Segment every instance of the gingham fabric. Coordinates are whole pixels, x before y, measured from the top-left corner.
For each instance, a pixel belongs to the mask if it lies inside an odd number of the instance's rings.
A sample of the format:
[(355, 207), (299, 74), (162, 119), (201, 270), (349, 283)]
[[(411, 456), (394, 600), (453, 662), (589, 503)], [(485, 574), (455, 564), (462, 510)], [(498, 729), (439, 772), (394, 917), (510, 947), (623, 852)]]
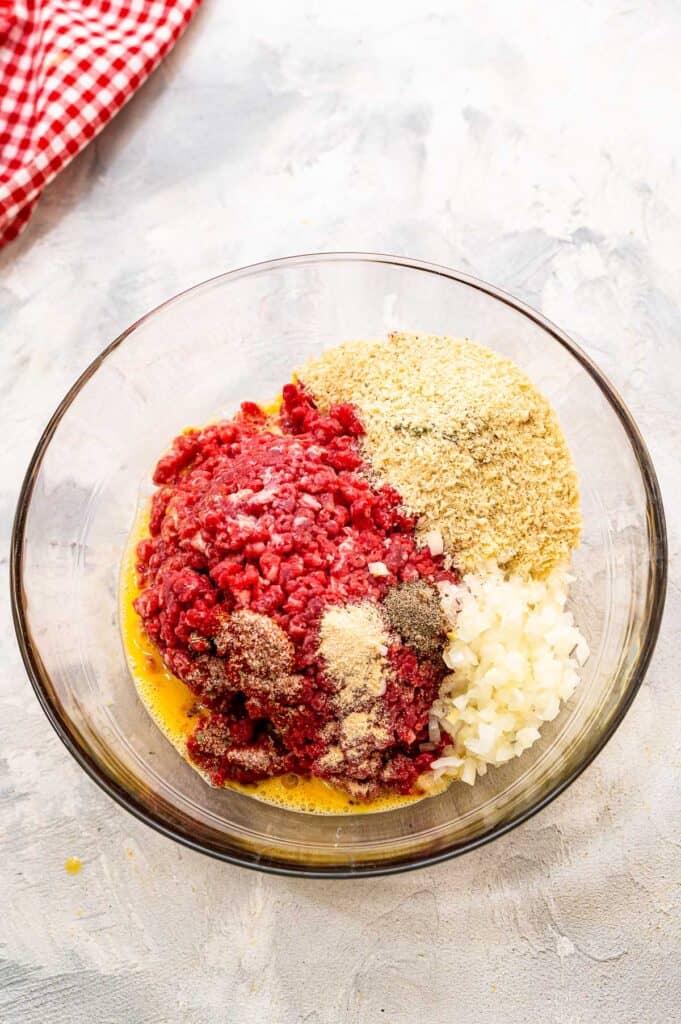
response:
[(17, 236), (26, 223), (43, 188), (111, 119), (167, 54), (187, 24), (200, 0), (28, 0), (0, 0), (0, 247)]

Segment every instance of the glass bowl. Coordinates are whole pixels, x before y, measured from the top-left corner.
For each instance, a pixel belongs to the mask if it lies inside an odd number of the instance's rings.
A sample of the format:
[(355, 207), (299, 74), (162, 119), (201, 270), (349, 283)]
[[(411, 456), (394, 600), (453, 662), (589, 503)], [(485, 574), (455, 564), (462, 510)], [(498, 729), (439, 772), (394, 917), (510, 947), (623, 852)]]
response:
[[(325, 254), (276, 260), (225, 274), (182, 293), (135, 323), (96, 359), (68, 393), (47, 426), (29, 466), (19, 500), (12, 545), (12, 593), (15, 622), (23, 657), (36, 693), (54, 728), (79, 763), (111, 797), (157, 830), (196, 849), (231, 862), (268, 871), (313, 876), (353, 876), (400, 871), (455, 856), (504, 833), (546, 805), (581, 773), (617, 728), (642, 681), (658, 633), (666, 582), (666, 538), (660, 493), (648, 452), (631, 416), (608, 381), (580, 349), (542, 316), (491, 286), (445, 268), (387, 255)], [(119, 632), (117, 592), (120, 560), (136, 512), (140, 490), (169, 440), (184, 428), (234, 411), (241, 399), (270, 400), (307, 356), (349, 338), (378, 336), (394, 329), (465, 336), (482, 342), (515, 360), (547, 395), (559, 414), (580, 475), (585, 531), (573, 563), (572, 609), (593, 651), (576, 694), (531, 750), (469, 787), (457, 782), (444, 794), (408, 806), (369, 815), (312, 815), (270, 806), (238, 792), (210, 788), (178, 755), (147, 716), (130, 679)]]

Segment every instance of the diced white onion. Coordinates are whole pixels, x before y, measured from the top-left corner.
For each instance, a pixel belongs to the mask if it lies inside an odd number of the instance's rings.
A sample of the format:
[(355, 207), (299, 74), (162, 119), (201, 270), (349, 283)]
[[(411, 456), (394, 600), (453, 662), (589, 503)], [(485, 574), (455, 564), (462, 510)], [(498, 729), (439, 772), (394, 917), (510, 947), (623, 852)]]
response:
[(440, 743), (440, 728), (450, 738), (442, 756), (433, 762), (428, 778), (434, 786), (443, 778), (454, 777), (472, 785), (478, 776), (486, 773), (488, 765), (500, 765), (523, 753), (539, 739), (541, 724), (558, 716), (562, 700), (568, 699), (579, 682), (579, 672), (589, 655), (588, 643), (575, 625), (571, 613), (565, 611), (570, 577), (564, 569), (555, 570), (546, 580), (506, 578), (499, 568), (491, 567), (482, 573), (465, 576), (461, 584), (438, 583), (443, 612), (452, 628), (442, 656), (451, 673), (445, 677), (430, 714), (428, 730), (429, 742)]
[(423, 537), (423, 541), (428, 548), (432, 556), (435, 557), (442, 555), (444, 551), (444, 544), (443, 537), (440, 531), (436, 529), (424, 533)]
[(441, 737), (440, 725), (436, 717), (431, 715), (428, 724), (428, 732), (429, 742), (434, 745), (439, 744)]

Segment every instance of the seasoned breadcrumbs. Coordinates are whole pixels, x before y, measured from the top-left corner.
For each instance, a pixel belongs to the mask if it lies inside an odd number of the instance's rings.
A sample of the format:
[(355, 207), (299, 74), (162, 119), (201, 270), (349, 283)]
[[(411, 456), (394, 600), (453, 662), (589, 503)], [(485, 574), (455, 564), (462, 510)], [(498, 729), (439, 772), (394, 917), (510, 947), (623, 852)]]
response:
[(352, 402), (359, 407), (365, 430), (364, 449), (378, 480), (392, 484), (402, 495), (408, 510), (419, 515), (419, 533), (439, 530), (458, 568), (474, 572), (491, 559), (508, 571), (542, 577), (566, 560), (578, 542), (581, 528), (577, 476), (562, 430), (550, 405), (521, 370), (499, 354), (468, 340), (393, 332), (386, 340), (348, 342), (308, 361), (297, 376), (310, 389), (322, 412), (335, 403)]

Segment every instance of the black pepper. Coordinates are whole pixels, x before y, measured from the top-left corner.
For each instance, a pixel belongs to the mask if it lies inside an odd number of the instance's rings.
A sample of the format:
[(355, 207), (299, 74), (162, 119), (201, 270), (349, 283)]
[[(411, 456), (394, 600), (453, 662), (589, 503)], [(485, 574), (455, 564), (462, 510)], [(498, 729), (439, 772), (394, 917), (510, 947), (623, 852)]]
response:
[(438, 592), (434, 587), (424, 581), (420, 580), (401, 584), (391, 588), (386, 595), (383, 602), (390, 624), (406, 644), (422, 657), (431, 659), (437, 656), (441, 647), (446, 627), (441, 609)]

